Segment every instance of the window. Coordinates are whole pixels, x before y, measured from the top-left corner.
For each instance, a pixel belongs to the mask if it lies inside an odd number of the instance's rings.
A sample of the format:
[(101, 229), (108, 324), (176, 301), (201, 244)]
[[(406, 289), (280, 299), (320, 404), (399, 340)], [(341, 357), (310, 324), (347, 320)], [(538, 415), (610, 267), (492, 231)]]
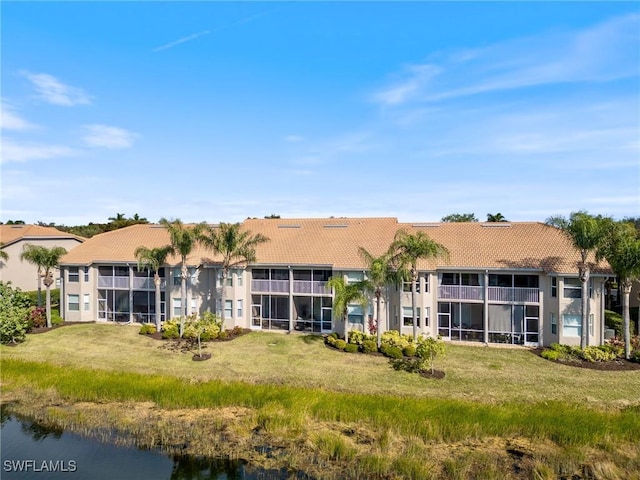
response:
[(84, 294), (83, 297), (83, 305), (84, 311), (88, 311), (90, 308), (90, 294)]
[(552, 277), (551, 280), (551, 297), (557, 297), (557, 277)]
[[(182, 309), (181, 298), (174, 298), (172, 299), (173, 311), (173, 316), (176, 317), (181, 317), (183, 314)], [(174, 279), (175, 281), (175, 276)]]
[(594, 335), (594, 314), (589, 314), (589, 335), (592, 336)]
[(563, 332), (564, 336), (580, 337), (582, 328), (580, 315), (574, 315), (564, 314), (563, 317)]
[[(227, 275), (225, 286), (228, 287), (232, 287), (233, 285), (233, 270), (228, 270)], [(222, 287), (223, 270), (221, 269), (219, 270), (218, 271), (218, 281)]]
[(557, 335), (557, 317), (555, 313), (550, 313), (550, 314), (551, 334), (556, 335)]
[(68, 310), (71, 311), (78, 311), (80, 310), (79, 305), (79, 295), (75, 294), (69, 294), (68, 297)]
[(242, 287), (243, 285), (243, 270), (238, 269), (237, 271), (236, 269), (237, 281), (237, 285), (238, 287)]
[(564, 283), (563, 296), (566, 298), (581, 298), (581, 282), (579, 278), (569, 277), (564, 277)]
[(347, 307), (348, 313), (348, 322), (356, 324), (364, 324), (364, 312), (362, 306), (356, 305), (350, 305)]
[(197, 297), (192, 297), (191, 300), (191, 314), (195, 314), (197, 313), (198, 301)]
[[(408, 282), (403, 282), (403, 291), (406, 292), (411, 292), (412, 290), (412, 282), (410, 281)], [(416, 293), (420, 293), (420, 280), (418, 279), (416, 283)]]
[(172, 269), (173, 279), (173, 286), (181, 286), (181, 269), (178, 267)]
[[(403, 326), (408, 327), (413, 327), (413, 312), (411, 307), (402, 307), (403, 315)], [(420, 307), (417, 307), (417, 328), (421, 327)]]
[(425, 321), (425, 326), (427, 326), (427, 328), (430, 324), (429, 320), (430, 314), (430, 307), (425, 307), (425, 313), (424, 317)]
[(243, 301), (242, 299), (238, 299), (237, 302), (237, 318), (242, 318), (243, 316)]
[(197, 268), (193, 267), (190, 267), (188, 270), (190, 281), (191, 284), (193, 285), (197, 284)]
[(489, 286), (494, 287), (501, 287), (506, 288), (513, 287), (513, 279), (512, 275), (502, 274), (489, 274)]
[(89, 267), (87, 266), (85, 267), (84, 268), (84, 282), (89, 282)]
[(225, 318), (232, 318), (233, 316), (233, 301), (231, 300), (225, 300), (225, 308), (224, 312), (225, 314)]
[(364, 280), (364, 276), (363, 272), (359, 272), (349, 271), (351, 272), (346, 272), (346, 277), (348, 285), (349, 284), (359, 282)]
[(459, 285), (460, 282), (458, 273), (442, 273), (441, 281), (441, 285)]
[(69, 267), (68, 272), (68, 281), (71, 282), (79, 282), (79, 267)]
[(514, 275), (514, 287), (519, 288), (539, 288), (539, 277), (536, 275)]

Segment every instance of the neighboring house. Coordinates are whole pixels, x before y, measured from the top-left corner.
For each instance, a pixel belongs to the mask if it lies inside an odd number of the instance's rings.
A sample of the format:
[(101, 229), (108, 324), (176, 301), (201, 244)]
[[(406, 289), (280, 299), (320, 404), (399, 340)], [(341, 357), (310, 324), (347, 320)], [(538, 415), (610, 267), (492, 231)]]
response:
[[(18, 287), (24, 291), (32, 291), (37, 289), (38, 282), (37, 273), (37, 267), (27, 261), (22, 261), (20, 257), (23, 252), (24, 245), (29, 244), (44, 246), (48, 248), (58, 246), (70, 251), (86, 240), (84, 238), (58, 230), (55, 228), (36, 225), (16, 224), (18, 225), (0, 225), (0, 239), (2, 251), (7, 253), (9, 259), (0, 261), (0, 280), (4, 282), (11, 281), (14, 287)], [(57, 270), (55, 276), (58, 285), (59, 278)]]
[[(397, 230), (422, 231), (450, 250), (450, 260), (424, 261), (420, 265), (418, 304), (421, 333), (439, 335), (448, 340), (529, 345), (548, 345), (554, 342), (579, 345), (581, 329), (580, 312), (580, 284), (577, 276), (579, 256), (559, 230), (541, 223), (400, 223), (394, 218), (332, 218), (328, 219), (247, 219), (242, 228), (267, 236), (271, 240), (257, 246), (257, 263), (233, 271), (225, 286), (220, 285), (219, 258), (197, 246), (189, 257), (188, 312), (225, 311), (227, 325), (266, 330), (324, 332), (343, 331), (342, 319), (333, 319), (332, 292), (324, 286), (330, 276), (343, 275), (347, 281), (358, 281), (366, 277), (365, 264), (358, 254), (359, 246), (377, 256), (387, 250)], [(155, 309), (153, 276), (146, 271), (138, 272), (134, 251), (138, 246), (159, 247), (170, 243), (166, 230), (160, 225), (135, 225), (93, 237), (62, 258), (64, 318), (71, 321), (153, 321)], [(383, 307), (381, 328), (411, 333), (412, 318), (409, 287), (389, 285)], [(604, 282), (612, 273), (606, 263), (591, 266), (589, 344), (600, 344), (604, 339)], [(161, 311), (164, 319), (181, 315), (179, 258), (172, 257), (161, 271), (163, 277)], [(348, 317), (351, 328), (366, 330), (368, 317), (376, 318), (375, 301), (366, 306), (350, 305)], [(226, 305), (220, 305), (221, 287), (226, 289)]]

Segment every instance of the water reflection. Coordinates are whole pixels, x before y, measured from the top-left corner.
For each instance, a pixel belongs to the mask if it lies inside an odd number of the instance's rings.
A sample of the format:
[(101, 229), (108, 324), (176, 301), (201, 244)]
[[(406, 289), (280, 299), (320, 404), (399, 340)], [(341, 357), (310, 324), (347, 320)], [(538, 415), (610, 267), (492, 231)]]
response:
[(0, 411), (0, 420), (2, 441), (1, 460), (2, 467), (1, 478), (26, 480), (35, 479), (81, 478), (88, 480), (97, 480), (118, 478), (123, 480), (140, 478), (178, 480), (279, 480), (283, 479), (312, 480), (302, 472), (288, 472), (284, 469), (276, 470), (255, 469), (242, 460), (214, 459), (206, 457), (177, 455), (167, 456), (158, 451), (118, 446), (83, 437), (38, 423), (26, 418), (13, 416), (4, 407)]

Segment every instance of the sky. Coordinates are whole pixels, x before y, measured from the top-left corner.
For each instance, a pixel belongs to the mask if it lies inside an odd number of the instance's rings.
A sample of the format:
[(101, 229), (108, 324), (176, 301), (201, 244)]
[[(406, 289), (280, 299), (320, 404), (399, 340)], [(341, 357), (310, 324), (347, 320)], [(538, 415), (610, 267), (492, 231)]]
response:
[(447, 214), (473, 212), (481, 221), (498, 212), (511, 221), (544, 221), (547, 217), (579, 210), (621, 218), (640, 215), (640, 3), (636, 2), (142, 2), (1, 2), (1, 219), (73, 225), (104, 222), (118, 213), (143, 216), (154, 222), (163, 217), (191, 222), (233, 222), (274, 214), (284, 217), (396, 217), (401, 221), (438, 221)]

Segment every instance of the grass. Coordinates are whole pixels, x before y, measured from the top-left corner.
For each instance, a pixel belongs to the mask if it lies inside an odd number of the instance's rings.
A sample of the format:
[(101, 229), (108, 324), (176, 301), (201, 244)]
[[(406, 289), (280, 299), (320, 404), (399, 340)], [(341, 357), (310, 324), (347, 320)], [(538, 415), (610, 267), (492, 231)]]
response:
[(320, 337), (257, 332), (226, 342), (208, 344), (211, 361), (192, 362), (192, 353), (137, 334), (138, 328), (107, 325), (76, 325), (29, 337), (23, 345), (1, 348), (3, 403), (12, 402), (13, 410), (83, 433), (118, 431), (119, 438), (134, 438), (139, 446), (189, 445), (189, 453), (247, 458), (252, 464), (305, 471), (317, 478), (441, 479), (492, 478), (557, 478), (590, 472), (591, 478), (640, 478), (640, 453), (637, 448), (637, 433), (640, 429), (640, 372), (605, 372), (575, 368), (546, 361), (526, 350), (448, 345), (448, 355), (436, 366), (447, 373), (441, 381), (394, 370), (384, 357), (347, 354), (325, 347)]
[(43, 334), (28, 336), (27, 341), (16, 347), (0, 347), (2, 358), (44, 362), (67, 367), (88, 367), (100, 370), (166, 375), (195, 382), (214, 380), (237, 381), (254, 384), (285, 385), (347, 392), (467, 400), (485, 403), (562, 401), (579, 403), (600, 408), (621, 408), (640, 403), (640, 371), (606, 372), (576, 368), (546, 361), (524, 349), (514, 349), (449, 345), (447, 356), (437, 363), (437, 368), (446, 371), (445, 379), (435, 381), (392, 369), (385, 357), (345, 354), (325, 347), (320, 337), (308, 335), (289, 335), (261, 332), (254, 332), (229, 342), (209, 343), (205, 351), (212, 353), (212, 359), (205, 362), (192, 362), (192, 353), (169, 350), (166, 344), (138, 334), (139, 327), (90, 324), (69, 326)]

